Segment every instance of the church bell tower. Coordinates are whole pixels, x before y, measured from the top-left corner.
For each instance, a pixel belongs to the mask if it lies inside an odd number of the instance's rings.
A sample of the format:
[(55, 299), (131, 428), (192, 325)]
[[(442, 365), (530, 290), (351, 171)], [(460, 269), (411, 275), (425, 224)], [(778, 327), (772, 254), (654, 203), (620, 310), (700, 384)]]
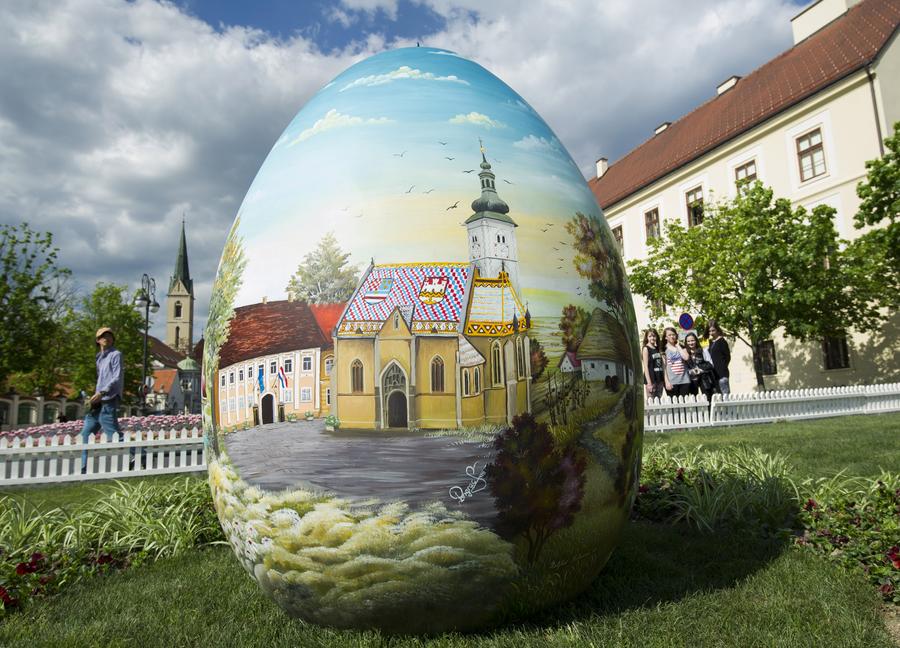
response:
[(192, 350), (194, 310), (194, 299), (193, 286), (189, 271), (185, 232), (185, 225), (183, 220), (180, 242), (173, 275), (170, 279), (166, 309), (167, 314), (166, 337), (165, 341), (168, 346), (188, 355)]
[(496, 177), (486, 159), (484, 145), (481, 146), (482, 160), (480, 166), (481, 196), (472, 202), (473, 213), (465, 222), (468, 238), (469, 260), (477, 266), (479, 273), (482, 277), (498, 277), (501, 271), (508, 273), (510, 281), (517, 294), (520, 294), (518, 256), (515, 229), (517, 225), (508, 214), (509, 206), (498, 195), (495, 184)]

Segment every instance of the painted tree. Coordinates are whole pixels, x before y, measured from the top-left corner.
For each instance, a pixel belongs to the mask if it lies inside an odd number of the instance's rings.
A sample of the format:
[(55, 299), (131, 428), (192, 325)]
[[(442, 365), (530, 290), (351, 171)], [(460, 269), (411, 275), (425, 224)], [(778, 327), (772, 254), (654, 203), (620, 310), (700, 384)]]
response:
[(900, 282), (900, 193), (900, 121), (894, 124), (894, 134), (884, 140), (885, 152), (883, 157), (866, 162), (867, 177), (857, 185), (857, 194), (861, 200), (855, 219), (856, 229), (872, 228), (853, 241), (848, 248), (848, 253), (854, 260), (854, 266), (859, 272), (858, 284), (868, 279), (872, 283), (869, 287), (873, 303), (889, 308), (896, 308), (900, 302), (900, 292), (896, 289)]
[(31, 230), (26, 222), (16, 225), (8, 224), (0, 225), (0, 385), (5, 384), (11, 372), (31, 372), (43, 353), (48, 337), (52, 332), (54, 310), (58, 303), (60, 283), (71, 273), (58, 265), (58, 248), (54, 246), (51, 232), (42, 233)]
[(495, 456), (493, 463), (488, 465), (486, 473), (498, 512), (500, 530), (509, 536), (521, 536), (526, 540), (528, 564), (533, 564), (538, 558), (549, 537), (561, 529), (571, 526), (584, 496), (587, 453), (576, 445), (560, 449), (546, 424), (537, 422), (531, 414), (523, 414), (513, 418), (512, 426), (496, 437), (494, 442)]
[(591, 317), (590, 313), (582, 307), (570, 304), (563, 308), (559, 324), (559, 329), (562, 334), (562, 341), (567, 351), (575, 351), (583, 338)]
[(751, 347), (758, 386), (764, 387), (758, 351), (760, 343), (768, 339), (782, 326), (787, 335), (803, 340), (843, 334), (847, 329), (870, 330), (878, 323), (878, 314), (867, 302), (868, 290), (855, 290), (855, 272), (841, 248), (833, 222), (834, 208), (820, 204), (810, 212), (784, 198), (775, 199), (772, 190), (757, 182), (743, 187), (734, 199), (713, 204), (705, 212), (701, 225), (688, 228), (676, 221), (669, 221), (663, 236), (650, 241), (648, 257), (629, 263), (631, 286), (649, 301), (659, 301), (717, 320), (721, 327)]
[(548, 359), (542, 345), (536, 336), (530, 336), (530, 351), (531, 373), (532, 381), (535, 382), (541, 377), (548, 364)]
[(286, 290), (292, 298), (306, 301), (313, 304), (340, 303), (349, 300), (358, 284), (358, 268), (348, 265), (350, 254), (341, 250), (333, 233), (328, 233), (320, 241), (316, 249), (306, 255), (287, 285)]
[(144, 318), (134, 306), (127, 286), (104, 283), (99, 283), (90, 294), (83, 298), (70, 323), (71, 355), (68, 366), (73, 388), (93, 394), (97, 379), (96, 364), (97, 347), (95, 337), (96, 331), (103, 326), (112, 328), (115, 335), (115, 347), (122, 353), (125, 378), (124, 390), (126, 395), (136, 395), (141, 384), (143, 352)]

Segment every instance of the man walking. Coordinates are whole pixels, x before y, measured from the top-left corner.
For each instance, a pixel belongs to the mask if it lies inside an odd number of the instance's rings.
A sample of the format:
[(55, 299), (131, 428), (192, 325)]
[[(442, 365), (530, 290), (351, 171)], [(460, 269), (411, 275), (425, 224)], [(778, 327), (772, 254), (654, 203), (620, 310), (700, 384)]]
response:
[[(96, 362), (98, 377), (95, 392), (89, 401), (90, 409), (85, 416), (82, 434), (82, 442), (87, 443), (89, 436), (102, 429), (108, 440), (112, 440), (113, 433), (117, 433), (121, 442), (124, 437), (117, 420), (117, 408), (121, 400), (124, 383), (124, 374), (121, 352), (115, 349), (115, 338), (112, 329), (103, 326), (96, 333), (96, 340), (99, 350), (96, 357)], [(82, 462), (81, 473), (85, 475), (87, 467), (87, 448), (82, 453)], [(132, 463), (134, 451), (132, 447)]]

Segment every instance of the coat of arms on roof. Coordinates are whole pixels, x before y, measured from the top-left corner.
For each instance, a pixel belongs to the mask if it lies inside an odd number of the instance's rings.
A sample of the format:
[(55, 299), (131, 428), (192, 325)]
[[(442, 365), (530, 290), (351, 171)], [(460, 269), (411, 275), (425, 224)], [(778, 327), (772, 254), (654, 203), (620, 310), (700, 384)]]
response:
[(376, 283), (374, 283), (373, 288), (363, 294), (363, 300), (369, 304), (376, 304), (381, 302), (387, 297), (391, 290), (393, 283), (393, 278), (389, 277), (383, 277)]
[(438, 303), (444, 299), (449, 281), (448, 277), (444, 276), (433, 276), (424, 278), (418, 296), (419, 300), (426, 304), (430, 305)]

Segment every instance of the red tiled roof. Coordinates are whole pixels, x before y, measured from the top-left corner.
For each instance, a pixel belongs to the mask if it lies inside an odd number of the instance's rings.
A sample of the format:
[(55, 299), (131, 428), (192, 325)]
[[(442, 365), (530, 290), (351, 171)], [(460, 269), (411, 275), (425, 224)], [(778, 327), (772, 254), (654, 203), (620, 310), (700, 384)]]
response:
[(153, 378), (154, 380), (152, 390), (153, 392), (158, 393), (169, 394), (176, 379), (178, 374), (177, 369), (158, 369), (153, 371)]
[(332, 332), (338, 321), (346, 305), (342, 303), (340, 304), (314, 304), (308, 305), (311, 311), (318, 324), (321, 331), (329, 342), (329, 347), (332, 336)]
[(185, 358), (184, 354), (170, 347), (154, 336), (148, 336), (148, 355), (158, 360), (166, 367), (175, 368), (179, 362)]
[(900, 19), (900, 0), (863, 0), (840, 17), (737, 82), (736, 86), (702, 105), (612, 164), (602, 178), (589, 180), (589, 185), (602, 208), (607, 208), (653, 182), (773, 116), (787, 109), (872, 62), (896, 30)]
[(219, 367), (225, 367), (252, 358), (270, 354), (285, 352), (308, 348), (321, 348), (331, 344), (331, 338), (324, 336), (314, 315), (308, 304), (302, 301), (290, 301), (284, 300), (253, 304), (237, 308), (231, 321), (228, 339), (221, 348)]

